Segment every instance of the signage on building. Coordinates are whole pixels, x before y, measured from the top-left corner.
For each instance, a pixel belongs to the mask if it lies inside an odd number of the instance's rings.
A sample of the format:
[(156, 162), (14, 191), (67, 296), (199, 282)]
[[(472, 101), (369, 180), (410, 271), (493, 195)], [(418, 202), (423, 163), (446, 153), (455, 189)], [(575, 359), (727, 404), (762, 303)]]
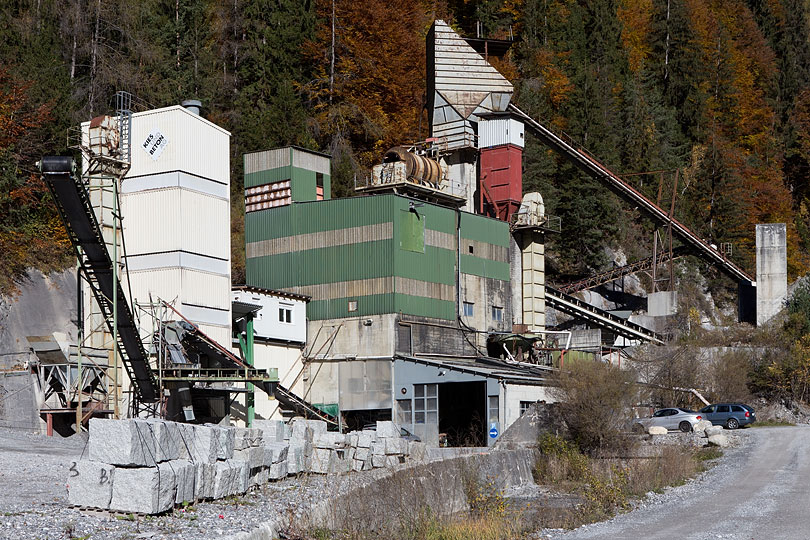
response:
[(168, 143), (168, 139), (161, 133), (157, 129), (153, 129), (141, 145), (144, 150), (151, 156), (153, 160), (157, 160), (164, 150)]
[(490, 438), (494, 439), (498, 437), (499, 433), (497, 426), (493, 423), (490, 428), (489, 433)]

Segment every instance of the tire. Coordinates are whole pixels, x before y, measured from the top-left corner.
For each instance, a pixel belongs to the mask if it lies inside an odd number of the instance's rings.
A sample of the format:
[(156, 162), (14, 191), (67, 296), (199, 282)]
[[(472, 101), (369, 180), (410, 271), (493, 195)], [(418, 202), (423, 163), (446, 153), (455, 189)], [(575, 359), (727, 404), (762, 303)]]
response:
[(642, 434), (646, 431), (643, 425), (639, 423), (632, 425), (632, 432), (635, 434)]
[(686, 433), (691, 432), (693, 428), (690, 422), (686, 421), (682, 421), (681, 423), (680, 421), (679, 427), (680, 431)]
[(727, 429), (732, 430), (737, 429), (739, 426), (739, 422), (735, 417), (734, 419), (733, 417), (728, 419), (726, 425)]

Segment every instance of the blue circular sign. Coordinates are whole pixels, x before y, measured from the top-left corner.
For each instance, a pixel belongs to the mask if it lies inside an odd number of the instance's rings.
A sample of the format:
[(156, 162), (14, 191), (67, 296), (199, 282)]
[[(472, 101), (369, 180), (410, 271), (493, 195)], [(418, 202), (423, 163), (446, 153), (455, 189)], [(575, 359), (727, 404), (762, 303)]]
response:
[(497, 438), (499, 433), (497, 428), (496, 427), (492, 427), (489, 431), (489, 434), (490, 438)]

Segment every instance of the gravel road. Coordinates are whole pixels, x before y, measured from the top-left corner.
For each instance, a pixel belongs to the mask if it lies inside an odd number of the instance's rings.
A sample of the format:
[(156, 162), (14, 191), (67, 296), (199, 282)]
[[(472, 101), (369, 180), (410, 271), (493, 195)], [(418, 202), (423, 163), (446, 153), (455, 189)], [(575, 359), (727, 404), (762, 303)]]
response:
[(750, 428), (738, 432), (743, 438), (741, 447), (728, 450), (716, 466), (696, 480), (661, 494), (652, 494), (635, 510), (605, 522), (584, 526), (567, 533), (546, 531), (540, 538), (568, 540), (585, 539), (674, 539), (703, 540), (714, 539), (759, 540), (763, 539), (798, 540), (810, 537), (810, 439), (810, 426)]

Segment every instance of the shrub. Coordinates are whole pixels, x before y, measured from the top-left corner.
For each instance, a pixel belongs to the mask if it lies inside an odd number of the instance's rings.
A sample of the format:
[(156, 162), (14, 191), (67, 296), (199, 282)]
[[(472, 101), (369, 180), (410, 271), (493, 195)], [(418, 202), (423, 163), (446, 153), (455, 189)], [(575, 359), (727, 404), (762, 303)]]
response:
[(604, 363), (582, 361), (569, 366), (567, 370), (559, 374), (553, 394), (560, 402), (560, 410), (573, 439), (582, 451), (589, 453), (612, 453), (626, 451), (631, 442), (626, 432), (626, 422), (630, 416), (629, 411), (635, 397), (634, 383), (635, 379), (634, 373)]

